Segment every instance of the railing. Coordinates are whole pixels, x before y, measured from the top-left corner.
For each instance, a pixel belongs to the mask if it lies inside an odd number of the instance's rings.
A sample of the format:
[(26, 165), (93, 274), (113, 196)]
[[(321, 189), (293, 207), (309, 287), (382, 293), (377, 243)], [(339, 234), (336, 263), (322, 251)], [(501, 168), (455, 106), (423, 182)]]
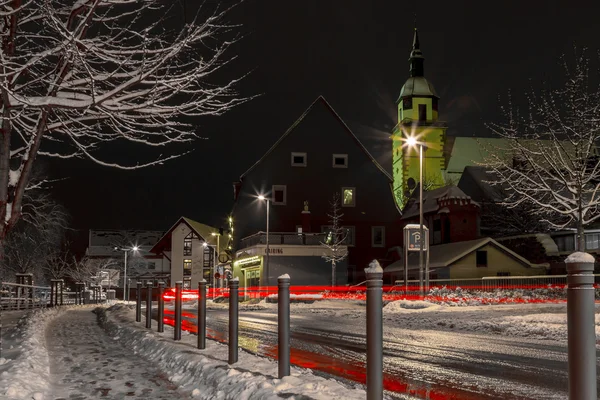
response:
[(50, 299), (50, 287), (1, 282), (0, 291), (0, 308), (7, 310), (14, 310), (47, 307)]
[[(567, 285), (567, 275), (541, 275), (537, 276), (495, 276), (478, 278), (460, 279), (429, 279), (429, 288), (440, 288), (445, 287), (449, 289), (455, 289), (459, 287), (466, 290), (491, 291), (498, 289), (528, 289), (554, 287), (563, 287)], [(409, 289), (418, 288), (419, 284), (419, 280), (408, 280)], [(394, 286), (400, 290), (404, 289), (404, 280), (396, 280)], [(594, 274), (595, 285), (600, 285), (600, 274)]]
[[(326, 240), (326, 233), (296, 233), (290, 232), (286, 233), (270, 232), (268, 236), (269, 240), (269, 245), (319, 245)], [(267, 236), (265, 232), (260, 232), (241, 239), (241, 247), (244, 248), (251, 247), (257, 245), (266, 245)]]

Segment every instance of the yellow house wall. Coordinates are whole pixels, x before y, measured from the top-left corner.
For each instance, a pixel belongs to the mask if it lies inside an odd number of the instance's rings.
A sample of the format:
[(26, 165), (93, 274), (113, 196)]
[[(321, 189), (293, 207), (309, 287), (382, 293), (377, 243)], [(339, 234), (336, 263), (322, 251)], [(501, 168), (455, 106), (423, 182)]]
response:
[(478, 278), (489, 276), (496, 276), (498, 272), (510, 272), (510, 276), (520, 276), (545, 275), (545, 270), (541, 268), (526, 267), (512, 257), (504, 253), (492, 245), (487, 245), (480, 249), (487, 251), (488, 263), (488, 267), (476, 267), (476, 253), (474, 252), (451, 265), (449, 269), (450, 273), (450, 279), (455, 279)]

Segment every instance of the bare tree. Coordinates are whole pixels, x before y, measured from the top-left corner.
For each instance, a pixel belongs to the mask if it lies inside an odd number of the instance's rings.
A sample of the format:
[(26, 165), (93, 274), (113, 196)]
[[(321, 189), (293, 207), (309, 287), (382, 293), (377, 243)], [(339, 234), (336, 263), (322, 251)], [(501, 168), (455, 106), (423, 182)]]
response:
[(331, 225), (327, 234), (325, 242), (321, 242), (322, 247), (327, 250), (322, 255), (323, 259), (331, 263), (332, 279), (332, 286), (336, 286), (336, 264), (346, 258), (348, 254), (346, 239), (348, 235), (348, 231), (342, 227), (341, 223), (343, 215), (340, 208), (340, 197), (337, 192), (330, 203), (330, 212), (329, 216)]
[(78, 260), (73, 256), (71, 266), (69, 270), (69, 277), (75, 281), (85, 283), (86, 285), (93, 284), (99, 284), (102, 279), (101, 271), (108, 270), (116, 265), (116, 261), (112, 259), (104, 259), (106, 258), (97, 259), (85, 257), (80, 260)]
[(507, 196), (503, 204), (510, 208), (525, 206), (530, 208), (531, 212), (552, 228), (576, 227), (578, 249), (585, 249), (584, 227), (600, 218), (600, 160), (597, 146), (600, 139), (600, 89), (591, 85), (589, 79), (589, 60), (583, 52), (577, 57), (573, 67), (563, 59), (562, 63), (566, 73), (566, 80), (563, 86), (556, 88), (545, 87), (540, 90), (531, 89), (527, 94), (528, 109), (523, 114), (514, 106), (509, 95), (508, 106), (502, 108), (506, 120), (504, 124), (488, 124), (492, 132), (505, 139), (505, 146), (492, 149), (484, 163), (496, 178), (489, 182), (506, 190)]
[[(26, 189), (43, 185), (44, 181), (32, 183), (31, 176), (35, 161), (41, 157), (68, 158), (86, 158), (104, 166), (131, 169), (160, 164), (186, 153), (178, 149), (169, 154), (163, 153), (167, 145), (190, 142), (196, 138), (195, 128), (190, 121), (195, 117), (220, 114), (247, 100), (239, 97), (234, 88), (239, 78), (220, 84), (212, 79), (227, 62), (226, 51), (237, 39), (232, 26), (223, 21), (227, 11), (219, 8), (212, 10), (201, 9), (191, 23), (180, 23), (175, 31), (167, 31), (171, 7), (169, 2), (158, 0), (2, 0), (0, 4), (0, 115), (2, 135), (0, 141), (0, 243), (23, 215)], [(132, 146), (146, 146), (157, 150), (157, 155), (145, 160), (134, 160), (128, 165), (118, 164), (109, 158), (110, 152), (99, 153), (107, 145), (117, 143)]]

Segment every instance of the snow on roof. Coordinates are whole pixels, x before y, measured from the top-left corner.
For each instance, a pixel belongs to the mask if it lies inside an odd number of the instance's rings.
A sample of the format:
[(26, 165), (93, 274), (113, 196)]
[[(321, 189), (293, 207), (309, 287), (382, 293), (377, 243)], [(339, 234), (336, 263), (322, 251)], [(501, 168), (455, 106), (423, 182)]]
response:
[[(423, 213), (425, 214), (435, 212), (444, 212), (442, 208), (440, 211), (440, 202), (446, 200), (456, 200), (466, 202), (466, 204), (472, 204), (479, 206), (476, 202), (472, 201), (470, 197), (465, 194), (461, 189), (453, 185), (449, 185), (443, 187), (423, 192)], [(401, 219), (406, 219), (420, 215), (419, 214), (418, 185), (404, 211)]]

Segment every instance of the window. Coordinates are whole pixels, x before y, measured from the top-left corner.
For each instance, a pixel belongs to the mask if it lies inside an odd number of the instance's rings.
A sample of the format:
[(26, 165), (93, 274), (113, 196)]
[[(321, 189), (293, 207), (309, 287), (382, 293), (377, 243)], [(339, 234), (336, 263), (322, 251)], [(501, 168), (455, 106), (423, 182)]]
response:
[(422, 104), (419, 104), (418, 109), (419, 115), (419, 121), (426, 121), (427, 119), (427, 109), (426, 105)]
[(402, 105), (403, 110), (405, 110), (412, 109), (413, 105), (412, 104), (412, 98), (408, 97), (403, 99), (403, 107)]
[(586, 234), (585, 236), (586, 246), (585, 244), (586, 249), (596, 249), (600, 248), (600, 242), (599, 244), (600, 238), (600, 234), (596, 233), (597, 234)]
[(147, 269), (151, 270), (155, 270), (156, 268), (156, 263), (154, 262), (148, 262), (147, 267)]
[(488, 265), (487, 255), (487, 251), (483, 250), (477, 250), (476, 253), (476, 266), (479, 267), (487, 267)]
[(562, 236), (554, 237), (554, 241), (556, 242), (558, 250), (562, 252), (563, 251), (573, 251), (575, 248), (575, 239), (574, 235), (566, 235)]
[(285, 205), (287, 200), (286, 195), (286, 186), (284, 185), (273, 185), (272, 190), (272, 204), (275, 205)]
[(342, 206), (345, 207), (353, 207), (356, 205), (355, 192), (355, 188), (345, 187), (343, 188), (342, 189)]
[(295, 152), (291, 152), (291, 165), (295, 167), (306, 167), (307, 165), (307, 157), (306, 153)]
[(442, 241), (442, 225), (441, 220), (439, 216), (435, 216), (438, 218), (434, 218), (433, 223), (433, 243), (431, 244), (440, 244)]
[(348, 166), (348, 155), (346, 154), (333, 154), (333, 168), (347, 168)]
[(184, 259), (183, 264), (183, 275), (186, 276), (191, 276), (192, 272), (192, 260), (190, 259)]
[(372, 229), (372, 247), (384, 247), (385, 245), (385, 227), (383, 226), (373, 226)]
[(192, 240), (195, 239), (199, 239), (199, 238), (194, 232), (190, 232), (189, 234), (185, 236), (184, 241), (183, 255), (186, 256), (191, 256), (192, 254)]
[(438, 99), (436, 98), (432, 98), (432, 110), (437, 112), (438, 110)]

